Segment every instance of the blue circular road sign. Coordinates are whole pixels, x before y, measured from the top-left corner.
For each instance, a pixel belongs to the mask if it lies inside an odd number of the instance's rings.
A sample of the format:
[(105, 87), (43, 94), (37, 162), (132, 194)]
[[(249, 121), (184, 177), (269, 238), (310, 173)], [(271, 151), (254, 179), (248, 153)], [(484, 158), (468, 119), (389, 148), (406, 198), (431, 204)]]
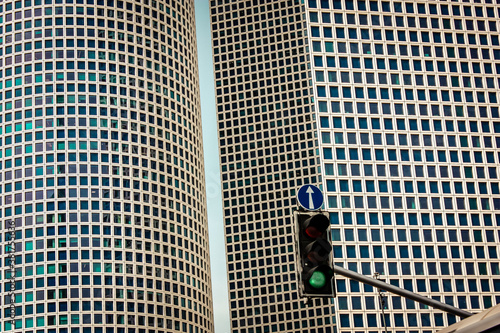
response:
[(321, 190), (317, 187), (313, 185), (308, 184), (302, 186), (299, 190), (297, 194), (297, 198), (299, 203), (304, 209), (313, 211), (314, 210), (318, 210), (323, 204), (324, 199)]

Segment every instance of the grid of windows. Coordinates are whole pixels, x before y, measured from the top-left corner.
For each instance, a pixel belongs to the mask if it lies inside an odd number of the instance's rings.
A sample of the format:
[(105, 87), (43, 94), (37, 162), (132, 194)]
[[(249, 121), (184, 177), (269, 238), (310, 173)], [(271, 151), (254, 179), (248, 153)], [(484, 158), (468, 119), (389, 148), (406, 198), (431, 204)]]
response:
[[(209, 270), (208, 241), (194, 21), (194, 5), (193, 1), (157, 0), (126, 1), (79, 0), (15, 0), (0, 3), (0, 210), (0, 239), (8, 243), (10, 220), (16, 224), (15, 286), (11, 286), (9, 247), (4, 248), (0, 265), (1, 289), (4, 293), (0, 317), (2, 331), (20, 330), (32, 333), (102, 333), (205, 332), (213, 331), (212, 303)], [(6, 292), (14, 289), (15, 321), (13, 328), (10, 319), (10, 295)]]
[[(490, 307), (500, 301), (497, 295), (500, 278), (498, 255), (500, 216), (500, 198), (498, 174), (500, 116), (498, 108), (498, 79), (500, 54), (498, 24), (499, 7), (491, 1), (422, 3), (390, 1), (310, 1), (306, 3), (319, 131), (321, 161), (333, 229), (335, 260), (347, 268), (369, 275), (379, 272), (388, 282), (462, 308), (477, 311)], [(339, 296), (337, 311), (339, 330), (347, 332), (353, 328), (373, 329), (383, 326), (380, 316), (371, 314), (376, 308), (372, 289), (339, 277), (337, 281)], [(390, 327), (422, 330), (449, 325), (456, 321), (456, 317), (428, 310), (397, 297), (388, 297), (386, 322)]]
[(211, 13), (222, 184), (232, 332), (333, 332), (334, 321), (332, 308), (329, 302), (315, 301), (314, 306), (308, 306), (298, 297), (294, 255), (292, 209), (295, 205), (295, 189), (305, 183), (321, 184), (315, 134), (315, 119), (306, 50), (304, 8), (299, 1), (211, 1)]
[[(213, 42), (231, 307), (233, 332), (329, 330), (332, 322), (321, 322), (327, 315), (320, 311), (307, 320), (300, 320), (302, 315), (314, 315), (314, 310), (305, 311), (292, 297), (292, 304), (261, 295), (296, 289), (292, 267), (283, 265), (284, 260), (293, 260), (286, 242), (291, 241), (290, 217), (296, 189), (305, 183), (322, 183), (331, 217), (335, 259), (338, 264), (367, 275), (377, 272), (388, 282), (473, 311), (478, 311), (499, 302), (500, 278), (498, 259), (500, 194), (498, 176), (500, 129), (498, 102), (500, 64), (499, 25), (500, 8), (492, 1), (433, 2), (357, 0), (261, 1), (220, 1), (211, 1)], [(375, 292), (372, 288), (338, 277), (337, 327), (340, 332), (376, 331), (383, 325)], [(457, 318), (396, 297), (388, 297), (385, 323), (399, 332), (426, 332), (454, 323)], [(277, 311), (273, 318), (261, 314)]]

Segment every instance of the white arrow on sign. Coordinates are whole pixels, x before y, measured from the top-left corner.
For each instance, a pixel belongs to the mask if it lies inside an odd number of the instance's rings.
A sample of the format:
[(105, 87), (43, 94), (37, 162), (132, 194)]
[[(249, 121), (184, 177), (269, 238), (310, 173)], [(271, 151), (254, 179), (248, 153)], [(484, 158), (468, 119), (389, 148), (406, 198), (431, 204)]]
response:
[(297, 199), (300, 206), (305, 209), (312, 211), (316, 210), (320, 208), (323, 202), (323, 196), (321, 190), (317, 187), (310, 184), (306, 184), (301, 186), (297, 194)]
[(310, 185), (305, 192), (309, 194), (309, 209), (314, 209), (314, 205), (313, 196), (312, 196), (314, 192), (314, 191)]

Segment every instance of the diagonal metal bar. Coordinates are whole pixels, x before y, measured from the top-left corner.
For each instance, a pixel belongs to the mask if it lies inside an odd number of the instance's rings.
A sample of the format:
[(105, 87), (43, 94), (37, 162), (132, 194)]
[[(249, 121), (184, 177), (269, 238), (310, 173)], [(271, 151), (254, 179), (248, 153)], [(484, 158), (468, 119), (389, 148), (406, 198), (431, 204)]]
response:
[(466, 311), (441, 302), (417, 294), (376, 279), (366, 276), (360, 274), (341, 267), (334, 264), (334, 273), (338, 274), (357, 281), (373, 286), (415, 301), (446, 312), (453, 314), (462, 318), (466, 318), (473, 315), (471, 313)]

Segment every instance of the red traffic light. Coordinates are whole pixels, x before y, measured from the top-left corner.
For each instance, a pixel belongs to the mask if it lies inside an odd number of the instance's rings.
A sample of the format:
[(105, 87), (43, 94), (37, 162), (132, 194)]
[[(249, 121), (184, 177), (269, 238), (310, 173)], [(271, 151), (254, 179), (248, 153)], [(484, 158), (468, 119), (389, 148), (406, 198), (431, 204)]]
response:
[(312, 226), (308, 227), (307, 227), (304, 232), (311, 238), (317, 238), (321, 235), (321, 231), (319, 231), (316, 227)]
[(308, 237), (316, 239), (322, 236), (325, 231), (329, 228), (330, 223), (329, 218), (322, 214), (316, 214), (307, 219), (304, 223), (304, 232)]

